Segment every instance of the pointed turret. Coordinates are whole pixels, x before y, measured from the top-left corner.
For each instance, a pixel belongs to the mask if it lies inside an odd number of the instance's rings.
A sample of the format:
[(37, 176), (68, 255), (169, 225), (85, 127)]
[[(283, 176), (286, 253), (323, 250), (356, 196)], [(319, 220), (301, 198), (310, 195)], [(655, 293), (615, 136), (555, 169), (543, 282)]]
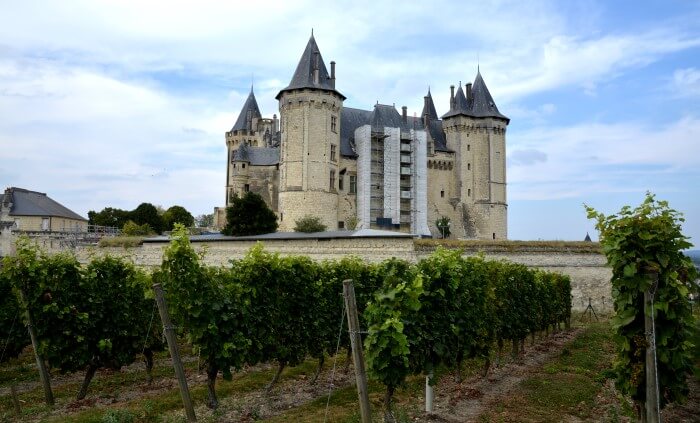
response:
[(427, 115), (430, 120), (437, 120), (438, 116), (435, 107), (430, 90), (429, 88), (427, 95), (425, 96), (424, 107), (422, 111), (421, 116), (425, 116)]
[(466, 96), (463, 90), (460, 81), (460, 84), (454, 99), (453, 106), (442, 118), (448, 118), (454, 116), (461, 115), (472, 116), (468, 101)]
[(247, 130), (252, 132), (252, 119), (256, 118), (259, 119), (262, 117), (253, 91), (253, 87), (251, 85), (251, 90), (247, 99), (243, 106), (239, 115), (231, 131)]
[(235, 152), (233, 157), (233, 161), (239, 161), (250, 162), (249, 147), (247, 143), (246, 142), (242, 142), (239, 147)]
[(284, 92), (292, 90), (308, 88), (334, 92), (344, 100), (346, 98), (335, 89), (335, 75), (329, 75), (329, 74), (313, 35), (312, 34), (298, 64), (295, 72), (288, 86), (280, 91), (276, 97), (278, 101)]
[(470, 105), (472, 116), (477, 117), (491, 117), (504, 119), (508, 121), (510, 119), (500, 113), (479, 71), (478, 70), (472, 89), (472, 104)]

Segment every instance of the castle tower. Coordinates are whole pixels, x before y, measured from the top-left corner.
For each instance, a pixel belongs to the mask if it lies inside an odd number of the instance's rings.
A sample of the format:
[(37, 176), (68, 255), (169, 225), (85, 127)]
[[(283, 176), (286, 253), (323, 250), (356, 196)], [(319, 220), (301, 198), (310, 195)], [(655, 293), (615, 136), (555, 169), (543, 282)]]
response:
[(242, 179), (243, 173), (247, 176), (249, 166), (247, 149), (245, 153), (245, 162), (235, 163), (235, 154), (244, 144), (248, 146), (254, 146), (263, 145), (262, 135), (258, 129), (263, 120), (253, 91), (252, 85), (251, 90), (232, 129), (225, 134), (226, 143), (228, 152), (227, 156), (226, 205), (228, 207), (234, 194), (240, 194), (244, 190), (245, 184)]
[(443, 116), (443, 127), (445, 132), (447, 147), (455, 152), (455, 182), (462, 208), (459, 235), (469, 238), (492, 239), (507, 239), (507, 206), (506, 195), (505, 134), (509, 119), (500, 113), (480, 73), (478, 71), (474, 83), (466, 83), (466, 90), (462, 89), (461, 82), (456, 94), (450, 96), (450, 111)]
[(280, 231), (292, 231), (296, 221), (306, 215), (319, 217), (329, 230), (338, 228), (338, 165), (340, 158), (340, 115), (345, 97), (335, 89), (335, 62), (331, 62), (331, 70), (329, 74), (312, 33), (290, 83), (275, 97), (279, 102), (281, 125), (279, 207), (279, 217)]

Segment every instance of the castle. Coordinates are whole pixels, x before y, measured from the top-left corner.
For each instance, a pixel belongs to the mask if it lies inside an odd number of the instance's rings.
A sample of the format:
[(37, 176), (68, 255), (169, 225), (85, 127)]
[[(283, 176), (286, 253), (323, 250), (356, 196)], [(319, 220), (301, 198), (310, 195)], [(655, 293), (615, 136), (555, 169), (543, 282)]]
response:
[[(271, 119), (262, 117), (252, 89), (233, 127), (225, 136), (227, 148), (226, 203), (228, 207), (232, 197), (249, 191), (258, 192), (277, 215), (280, 231), (292, 231), (298, 219), (308, 215), (319, 217), (329, 230), (363, 228), (398, 230), (424, 236), (440, 237), (442, 230), (435, 225), (439, 218), (449, 217), (451, 235), (457, 238), (507, 239), (505, 135), (509, 119), (500, 113), (480, 73), (463, 88), (451, 86), (449, 111), (439, 118), (429, 89), (419, 118), (409, 116), (405, 105), (400, 113), (392, 105), (376, 104), (371, 111), (342, 106), (346, 98), (336, 87), (335, 61), (330, 62), (330, 74), (312, 33), (289, 84), (277, 94), (280, 115)], [(225, 208), (216, 208), (215, 217), (219, 227), (225, 224)]]

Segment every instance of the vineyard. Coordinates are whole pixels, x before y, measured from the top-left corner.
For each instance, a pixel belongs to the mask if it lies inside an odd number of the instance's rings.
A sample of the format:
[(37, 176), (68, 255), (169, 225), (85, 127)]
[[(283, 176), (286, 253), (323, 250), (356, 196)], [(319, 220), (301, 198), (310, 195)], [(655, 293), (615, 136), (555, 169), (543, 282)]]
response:
[(461, 257), (457, 251), (440, 250), (416, 265), (395, 259), (371, 265), (354, 258), (316, 263), (304, 257), (279, 257), (256, 245), (244, 259), (232, 261), (229, 268), (206, 267), (183, 232), (178, 232), (166, 250), (162, 266), (149, 274), (118, 258), (99, 258), (82, 267), (71, 255), (45, 255), (25, 239), (18, 244), (16, 257), (6, 258), (0, 276), (4, 304), (2, 310), (3, 361), (15, 356), (31, 342), (23, 325), (31, 317), (40, 358), (50, 367), (62, 373), (85, 372), (75, 399), (85, 398), (95, 372), (101, 368), (118, 370), (145, 355), (148, 372), (152, 367), (153, 353), (165, 349), (151, 285), (158, 282), (164, 287), (167, 302), (180, 338), (198, 354), (207, 370), (207, 406), (216, 409), (218, 402), (216, 387), (217, 374), (230, 381), (233, 372), (262, 363), (276, 363), (277, 370), (267, 386), (268, 391), (277, 383), (285, 367), (296, 366), (310, 358), (318, 360), (317, 376), (327, 356), (335, 356), (340, 348), (348, 349), (348, 336), (339, 336), (343, 319), (342, 280), (354, 280), (361, 327), (367, 330), (364, 343), (369, 374), (386, 386), (386, 408), (390, 411), (392, 393), (412, 374), (434, 375), (458, 367), (466, 359), (476, 357), (489, 358), (493, 347), (501, 354), (504, 342), (509, 342), (515, 355), (528, 335), (567, 323), (570, 315), (570, 288), (568, 278), (552, 273), (531, 271), (520, 265)]

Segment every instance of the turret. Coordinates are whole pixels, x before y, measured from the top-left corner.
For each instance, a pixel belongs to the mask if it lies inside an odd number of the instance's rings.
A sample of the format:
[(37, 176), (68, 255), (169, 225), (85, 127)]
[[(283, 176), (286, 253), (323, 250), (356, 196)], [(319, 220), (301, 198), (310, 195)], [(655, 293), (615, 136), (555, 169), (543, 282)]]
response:
[(460, 83), (456, 94), (451, 102), (450, 109), (442, 118), (448, 148), (455, 151), (457, 187), (463, 207), (462, 228), (466, 238), (497, 239), (507, 239), (506, 167), (505, 160), (506, 153), (505, 134), (509, 119), (500, 113), (480, 73), (478, 71), (474, 83), (467, 83), (464, 92)]
[(278, 95), (281, 122), (280, 187), (279, 197), (280, 231), (292, 230), (297, 220), (306, 215), (318, 216), (330, 230), (338, 227), (338, 166), (340, 147), (340, 115), (345, 97), (335, 89), (335, 63), (332, 62), (330, 76), (327, 70), (320, 51), (312, 34), (302, 55), (289, 85), (280, 91)]

